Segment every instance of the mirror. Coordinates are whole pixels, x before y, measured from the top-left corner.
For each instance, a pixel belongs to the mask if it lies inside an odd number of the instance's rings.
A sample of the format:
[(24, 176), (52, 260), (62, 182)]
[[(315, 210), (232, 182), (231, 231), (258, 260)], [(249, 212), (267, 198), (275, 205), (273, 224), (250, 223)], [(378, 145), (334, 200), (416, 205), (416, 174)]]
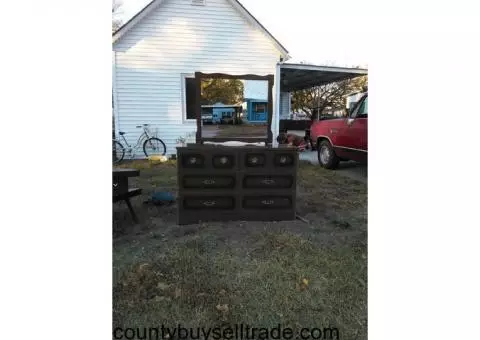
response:
[(200, 123), (197, 116), (197, 128), (200, 127), (197, 137), (197, 142), (199, 137), (201, 142), (226, 142), (231, 141), (254, 142), (271, 142), (271, 132), (269, 133), (271, 122), (271, 92), (270, 81), (273, 86), (273, 77), (249, 76), (214, 75), (201, 74), (196, 86), (200, 85)]

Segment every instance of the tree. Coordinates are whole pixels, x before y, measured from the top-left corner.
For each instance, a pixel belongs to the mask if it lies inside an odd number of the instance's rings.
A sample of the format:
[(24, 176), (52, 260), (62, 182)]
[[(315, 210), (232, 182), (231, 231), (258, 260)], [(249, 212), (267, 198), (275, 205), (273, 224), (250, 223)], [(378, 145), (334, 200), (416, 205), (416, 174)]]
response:
[(112, 3), (112, 32), (114, 32), (120, 28), (122, 24), (122, 23), (121, 19), (117, 18), (120, 13), (120, 9), (122, 5), (122, 2), (119, 0), (113, 0)]
[(292, 94), (292, 110), (296, 112), (300, 111), (305, 113), (309, 117), (314, 120), (317, 114), (322, 114), (326, 108), (331, 108), (334, 110), (340, 110), (345, 109), (346, 101), (346, 96), (351, 93), (364, 90), (368, 84), (368, 76), (361, 76), (356, 78), (328, 84), (294, 92)]
[(244, 86), (242, 81), (238, 79), (203, 79), (201, 83), (201, 105), (212, 105), (219, 102), (230, 105), (238, 103), (243, 101)]

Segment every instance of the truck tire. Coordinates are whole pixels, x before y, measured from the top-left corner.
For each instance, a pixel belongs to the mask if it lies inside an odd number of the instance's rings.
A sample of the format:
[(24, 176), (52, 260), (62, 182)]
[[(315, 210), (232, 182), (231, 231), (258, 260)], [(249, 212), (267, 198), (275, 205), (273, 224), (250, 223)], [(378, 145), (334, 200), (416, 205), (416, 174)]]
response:
[(324, 140), (317, 144), (317, 149), (318, 161), (320, 165), (324, 168), (329, 169), (335, 169), (338, 167), (339, 163), (339, 159), (336, 155), (331, 144), (326, 140)]

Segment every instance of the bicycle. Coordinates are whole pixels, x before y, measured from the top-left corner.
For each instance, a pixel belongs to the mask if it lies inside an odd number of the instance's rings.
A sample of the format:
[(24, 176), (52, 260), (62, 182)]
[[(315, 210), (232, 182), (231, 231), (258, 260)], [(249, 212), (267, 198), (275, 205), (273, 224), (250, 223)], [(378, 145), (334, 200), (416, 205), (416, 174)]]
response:
[(118, 138), (113, 138), (112, 143), (113, 163), (118, 163), (122, 161), (127, 151), (132, 159), (135, 155), (135, 151), (139, 149), (143, 145), (143, 151), (146, 157), (157, 155), (165, 155), (166, 151), (166, 147), (164, 142), (160, 139), (152, 135), (149, 128), (149, 124), (143, 124), (135, 127), (138, 128), (143, 128), (143, 133), (139, 137), (135, 145), (131, 146), (127, 141), (124, 136), (127, 133), (123, 132), (119, 132), (119, 135), (123, 138), (126, 148)]

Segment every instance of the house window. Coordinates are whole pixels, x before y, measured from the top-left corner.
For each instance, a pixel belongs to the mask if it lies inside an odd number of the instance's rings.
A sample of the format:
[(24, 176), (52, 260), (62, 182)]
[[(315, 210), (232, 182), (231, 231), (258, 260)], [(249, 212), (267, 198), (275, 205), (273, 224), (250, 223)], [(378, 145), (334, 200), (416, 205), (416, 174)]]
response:
[(255, 104), (254, 108), (254, 112), (257, 113), (262, 113), (266, 111), (265, 106), (265, 104)]
[(195, 78), (187, 76), (182, 77), (184, 93), (184, 119), (189, 120), (195, 120), (196, 118), (195, 109), (196, 111), (196, 89)]

